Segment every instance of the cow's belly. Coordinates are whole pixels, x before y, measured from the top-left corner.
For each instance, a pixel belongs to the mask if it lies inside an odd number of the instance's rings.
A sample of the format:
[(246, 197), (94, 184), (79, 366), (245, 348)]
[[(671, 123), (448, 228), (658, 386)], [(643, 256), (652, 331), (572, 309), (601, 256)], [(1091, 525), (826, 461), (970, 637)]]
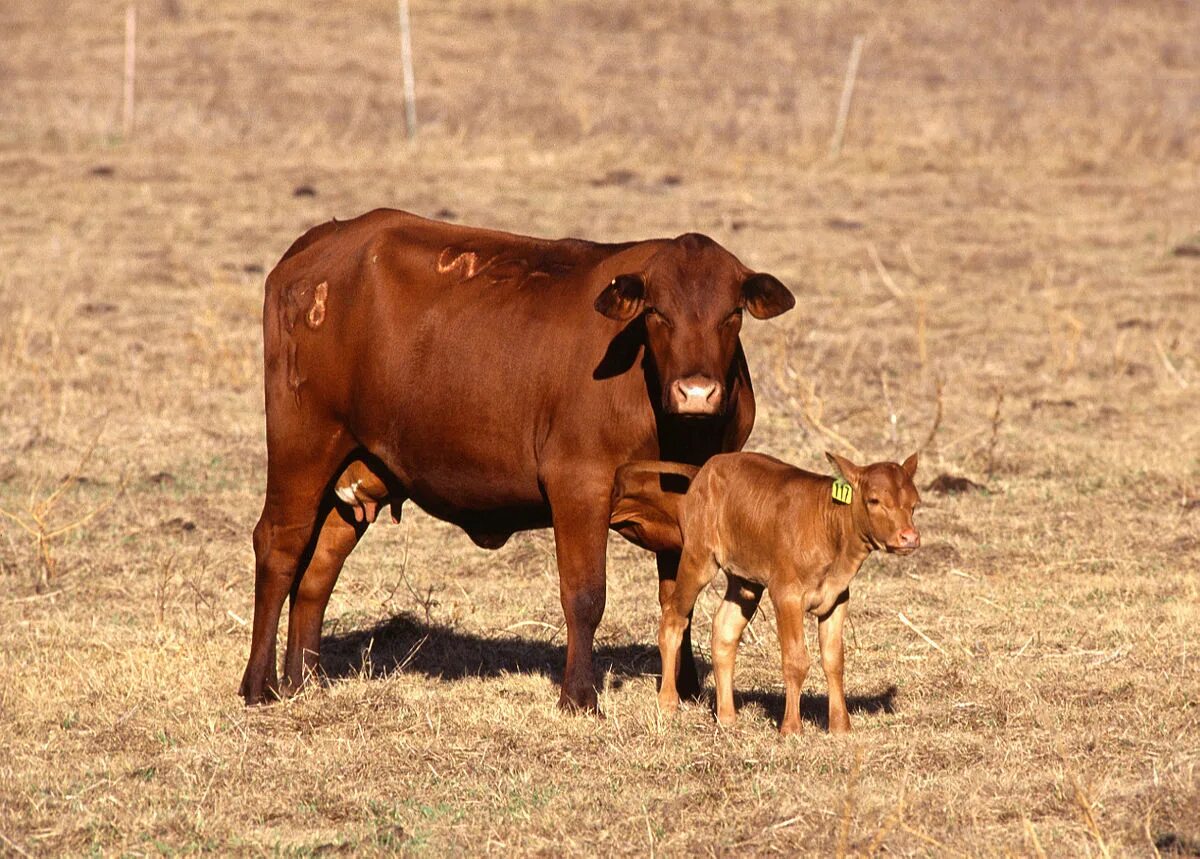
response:
[(544, 502), (539, 485), (537, 456), (532, 444), (516, 432), (492, 433), (477, 423), (445, 422), (429, 424), (417, 417), (397, 416), (397, 424), (391, 432), (364, 439), (368, 448), (386, 464), (409, 497), (430, 511), (483, 511), (539, 505)]

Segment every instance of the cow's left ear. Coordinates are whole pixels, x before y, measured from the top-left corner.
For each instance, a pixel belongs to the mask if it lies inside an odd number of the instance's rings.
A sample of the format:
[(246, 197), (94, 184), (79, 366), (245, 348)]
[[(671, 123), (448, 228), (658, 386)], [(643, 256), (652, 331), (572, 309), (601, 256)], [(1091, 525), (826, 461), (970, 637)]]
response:
[(750, 276), (743, 284), (742, 289), (746, 307), (753, 316), (759, 319), (767, 319), (780, 315), (795, 306), (795, 297), (780, 281), (770, 274), (758, 273)]
[(901, 467), (908, 475), (911, 480), (914, 477), (918, 466), (918, 453), (914, 453), (904, 461)]
[(606, 317), (619, 321), (627, 321), (638, 315), (642, 310), (645, 298), (645, 282), (640, 274), (624, 274), (618, 276), (599, 294), (594, 303), (594, 308)]

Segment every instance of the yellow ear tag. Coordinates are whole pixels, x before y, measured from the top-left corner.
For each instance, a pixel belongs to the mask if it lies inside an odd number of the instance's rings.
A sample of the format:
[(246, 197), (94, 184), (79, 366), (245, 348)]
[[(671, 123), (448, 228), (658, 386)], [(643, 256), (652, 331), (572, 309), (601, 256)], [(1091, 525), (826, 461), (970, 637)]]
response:
[(851, 485), (843, 479), (838, 478), (832, 483), (832, 499), (843, 504), (850, 504), (853, 496), (853, 490)]

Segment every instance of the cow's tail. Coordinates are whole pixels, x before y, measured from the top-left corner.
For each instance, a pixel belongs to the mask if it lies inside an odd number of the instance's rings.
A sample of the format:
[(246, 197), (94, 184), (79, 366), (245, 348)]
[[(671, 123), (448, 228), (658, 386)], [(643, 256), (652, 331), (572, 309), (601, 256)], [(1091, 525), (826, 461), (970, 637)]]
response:
[(684, 497), (693, 479), (699, 470), (696, 466), (660, 461), (634, 461), (621, 466), (616, 472), (613, 490), (610, 527), (636, 545), (653, 552), (682, 551), (682, 534), (680, 526), (680, 512)]

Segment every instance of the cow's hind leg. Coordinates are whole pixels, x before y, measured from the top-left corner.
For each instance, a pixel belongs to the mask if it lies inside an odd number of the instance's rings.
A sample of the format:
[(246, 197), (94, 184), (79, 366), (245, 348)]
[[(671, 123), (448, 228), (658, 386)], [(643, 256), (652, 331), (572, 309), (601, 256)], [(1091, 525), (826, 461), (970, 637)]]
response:
[(268, 427), (268, 466), (266, 498), (262, 514), (254, 532), (254, 546), (256, 558), (255, 601), (250, 654), (239, 691), (248, 705), (258, 704), (279, 694), (276, 661), (276, 640), (282, 605), (311, 552), (316, 522), (322, 501), (339, 471), (339, 467), (355, 445), (341, 428), (327, 426), (317, 432), (309, 423), (292, 437), (274, 438)]
[(308, 564), (292, 583), (283, 684), (281, 695), (286, 697), (296, 693), (316, 671), (319, 663), (320, 634), (324, 616), (332, 591), (345, 560), (366, 530), (366, 524), (348, 520), (344, 512), (335, 505), (326, 514)]
[[(318, 669), (321, 630), (326, 608), (344, 562), (375, 518), (380, 507), (389, 502), (386, 481), (359, 460), (355, 460), (340, 476), (332, 492), (326, 495), (326, 512), (308, 563), (292, 583), (287, 643), (284, 661), (284, 695), (295, 694)], [(399, 500), (393, 503), (393, 515), (398, 517)]]

